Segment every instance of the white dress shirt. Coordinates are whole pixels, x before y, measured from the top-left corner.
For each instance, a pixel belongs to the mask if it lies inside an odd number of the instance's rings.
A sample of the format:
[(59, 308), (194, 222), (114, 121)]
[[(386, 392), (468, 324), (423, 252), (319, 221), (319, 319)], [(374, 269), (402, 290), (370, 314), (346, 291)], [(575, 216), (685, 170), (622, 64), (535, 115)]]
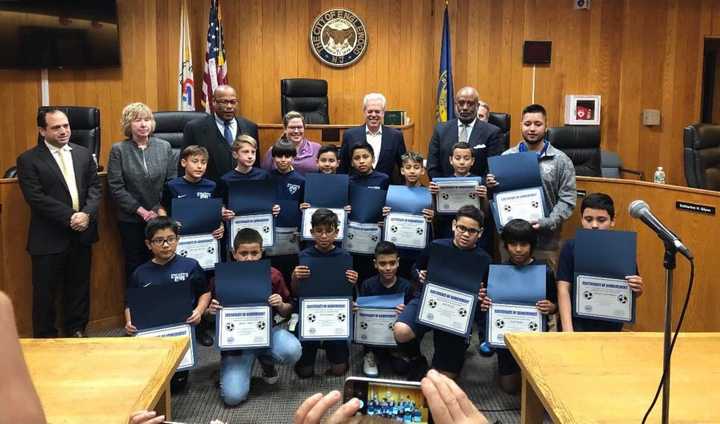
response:
[[(238, 128), (236, 119), (232, 119), (232, 120), (228, 122), (230, 130), (234, 141), (237, 137), (237, 132)], [(217, 127), (220, 133), (224, 139), (225, 121), (220, 118), (216, 115), (214, 115)]]
[[(470, 124), (467, 124), (467, 137), (466, 142), (469, 142), (470, 136), (474, 127), (474, 126), (478, 119), (474, 119)], [(457, 120), (458, 126), (458, 138), (459, 142), (462, 139), (461, 135), (463, 127), (464, 126), (466, 125), (459, 119)]]
[(366, 141), (372, 146), (374, 153), (373, 167), (374, 169), (377, 165), (381, 150), (382, 138), (382, 126), (379, 127), (376, 133), (371, 132), (368, 126), (366, 124)]

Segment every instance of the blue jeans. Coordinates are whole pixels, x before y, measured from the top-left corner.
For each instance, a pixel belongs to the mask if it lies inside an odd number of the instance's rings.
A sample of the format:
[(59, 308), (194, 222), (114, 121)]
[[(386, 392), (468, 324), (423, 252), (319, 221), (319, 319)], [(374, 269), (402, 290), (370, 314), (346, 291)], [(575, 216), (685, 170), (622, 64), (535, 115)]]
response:
[(302, 352), (300, 343), (295, 336), (286, 330), (278, 327), (273, 327), (271, 348), (265, 349), (244, 350), (241, 355), (223, 355), (221, 359), (221, 395), (226, 405), (235, 406), (246, 399), (249, 391), (253, 365), (257, 356), (271, 356), (276, 363), (291, 365), (298, 361)]

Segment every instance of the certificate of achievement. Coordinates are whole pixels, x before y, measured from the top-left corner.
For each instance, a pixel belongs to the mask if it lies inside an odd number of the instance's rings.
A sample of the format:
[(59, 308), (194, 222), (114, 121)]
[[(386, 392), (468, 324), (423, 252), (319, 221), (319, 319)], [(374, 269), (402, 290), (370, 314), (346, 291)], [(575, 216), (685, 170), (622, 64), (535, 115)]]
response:
[(195, 340), (193, 328), (188, 324), (179, 324), (176, 325), (140, 331), (135, 335), (138, 337), (170, 337), (185, 336), (189, 337), (190, 346), (181, 361), (176, 370), (177, 371), (181, 371), (189, 369), (195, 366)]
[(231, 232), (229, 240), (231, 243), (237, 233), (244, 228), (251, 228), (256, 230), (262, 236), (263, 242), (263, 248), (268, 248), (273, 246), (274, 242), (274, 225), (272, 213), (263, 214), (245, 215), (234, 217), (231, 222)]
[(476, 192), (479, 182), (474, 180), (460, 180), (456, 181), (447, 181), (437, 182), (439, 189), (437, 196), (437, 209), (438, 213), (453, 214), (457, 212), (460, 207), (467, 205), (472, 205), (480, 208), (480, 203), (479, 198)]
[(300, 336), (301, 340), (346, 340), (351, 338), (351, 322), (352, 318), (350, 298), (300, 298)]
[[(313, 213), (319, 208), (315, 207), (311, 207), (303, 210), (302, 223), (302, 236), (303, 240), (312, 240), (311, 229), (311, 218)], [(346, 211), (342, 208), (327, 208), (337, 215), (339, 224), (338, 227), (338, 233), (335, 240), (338, 241), (342, 241), (345, 235), (346, 219)]]
[(634, 299), (628, 282), (624, 279), (619, 279), (585, 275), (576, 275), (574, 310), (576, 316), (583, 317), (628, 322), (632, 322), (633, 316), (633, 307)]
[(497, 193), (494, 197), (496, 205), (499, 221), (498, 225), (502, 227), (513, 219), (522, 219), (531, 222), (535, 222), (544, 217), (543, 191), (541, 187), (534, 187), (534, 188), (515, 190)]
[(414, 249), (425, 249), (428, 237), (428, 223), (422, 215), (417, 215), (405, 213), (391, 212), (386, 217), (384, 227), (384, 240), (391, 241), (399, 247)]
[(380, 227), (374, 223), (361, 223), (350, 221), (348, 221), (346, 229), (346, 236), (343, 243), (343, 247), (350, 252), (355, 253), (373, 255), (378, 242), (380, 241), (381, 233)]
[(275, 227), (275, 238), (273, 247), (266, 251), (269, 256), (277, 256), (298, 254), (300, 250), (299, 247), (299, 236), (297, 227)]
[(466, 336), (470, 333), (476, 298), (477, 294), (473, 294), (453, 289), (428, 282), (425, 286), (420, 302), (419, 312), (417, 318), (418, 322), (438, 329), (462, 336)]
[(393, 325), (397, 319), (397, 315), (394, 309), (378, 308), (359, 308), (355, 314), (354, 337), (355, 342), (360, 344), (386, 346), (397, 346), (393, 333)]
[(506, 333), (529, 332), (543, 332), (543, 320), (542, 315), (538, 309), (533, 305), (505, 304), (493, 303), (488, 312), (488, 328), (487, 337), (489, 344), (495, 347), (506, 347), (504, 339)]
[(272, 323), (271, 318), (271, 308), (267, 305), (261, 305), (259, 306), (246, 306), (224, 307), (218, 312), (217, 319), (217, 335), (218, 347), (222, 350), (257, 348), (266, 348), (270, 347)]
[(215, 264), (220, 262), (220, 251), (217, 240), (213, 238), (212, 234), (199, 234), (197, 235), (184, 235), (180, 237), (177, 247), (177, 252), (179, 255), (192, 258), (198, 261), (203, 270), (211, 270), (215, 268)]

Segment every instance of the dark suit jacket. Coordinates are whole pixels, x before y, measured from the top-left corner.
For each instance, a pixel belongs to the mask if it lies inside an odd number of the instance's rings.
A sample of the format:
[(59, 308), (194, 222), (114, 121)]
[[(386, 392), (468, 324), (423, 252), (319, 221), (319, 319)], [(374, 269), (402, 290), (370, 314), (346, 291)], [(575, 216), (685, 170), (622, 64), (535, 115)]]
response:
[(27, 250), (32, 255), (40, 255), (61, 253), (69, 247), (71, 241), (76, 240), (88, 246), (98, 240), (97, 219), (101, 195), (101, 187), (97, 172), (97, 168), (89, 150), (76, 144), (70, 144), (74, 171), (79, 198), (80, 211), (90, 215), (90, 223), (86, 231), (78, 232), (70, 229), (70, 218), (75, 212), (72, 208), (71, 196), (61, 170), (45, 143), (41, 143), (17, 157), (17, 173), (19, 185), (31, 211), (31, 219), (28, 234)]
[[(209, 157), (207, 169), (205, 177), (218, 183), (221, 176), (233, 169), (236, 165), (236, 161), (232, 157), (232, 152), (231, 147), (217, 127), (214, 115), (209, 115), (203, 118), (194, 120), (186, 124), (183, 133), (183, 144), (181, 150), (190, 145), (197, 145), (205, 147), (208, 151)], [(236, 118), (238, 129), (238, 134), (246, 134), (252, 136), (259, 144), (257, 124), (238, 116)], [(183, 175), (182, 169), (179, 169), (178, 175)], [(260, 163), (256, 158), (256, 165)]]
[[(436, 124), (430, 141), (427, 165), (427, 171), (430, 178), (452, 176), (454, 171), (449, 162), (449, 158), (452, 146), (459, 141), (458, 128), (458, 120), (454, 119), (443, 123)], [(484, 177), (487, 172), (487, 157), (501, 155), (503, 148), (500, 138), (500, 128), (482, 121), (476, 120), (468, 141), (475, 154), (475, 163), (470, 173)]]
[[(377, 165), (374, 170), (387, 174), (393, 180), (397, 180), (392, 176), (397, 176), (398, 172), (394, 172), (396, 166), (401, 167), (402, 163), (401, 156), (406, 153), (406, 148), (402, 131), (382, 125), (381, 152), (374, 152), (378, 157)], [(338, 172), (343, 173), (347, 173), (351, 167), (351, 149), (354, 145), (366, 142), (366, 125), (360, 126), (347, 129), (344, 133), (342, 143), (340, 150), (340, 164)]]

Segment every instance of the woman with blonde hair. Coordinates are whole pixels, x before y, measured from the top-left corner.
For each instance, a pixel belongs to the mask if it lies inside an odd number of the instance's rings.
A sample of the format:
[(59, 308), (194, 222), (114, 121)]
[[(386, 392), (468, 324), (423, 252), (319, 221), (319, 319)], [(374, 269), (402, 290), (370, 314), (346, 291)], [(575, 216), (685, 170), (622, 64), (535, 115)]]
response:
[(144, 231), (146, 222), (162, 213), (160, 202), (165, 183), (177, 176), (177, 161), (169, 142), (152, 136), (155, 126), (155, 121), (151, 110), (147, 105), (138, 102), (127, 105), (122, 112), (121, 125), (126, 139), (113, 145), (109, 156), (108, 169), (108, 183), (112, 197), (116, 201), (120, 233), (125, 257), (126, 278), (128, 281), (136, 267), (150, 259), (149, 251), (145, 245)]

